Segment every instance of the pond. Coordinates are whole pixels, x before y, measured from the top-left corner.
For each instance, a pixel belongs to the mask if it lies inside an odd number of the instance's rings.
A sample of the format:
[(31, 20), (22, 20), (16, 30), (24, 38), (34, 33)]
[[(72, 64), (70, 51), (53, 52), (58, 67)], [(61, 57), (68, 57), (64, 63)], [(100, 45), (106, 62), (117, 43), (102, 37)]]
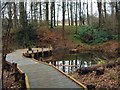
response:
[[(100, 60), (101, 57), (98, 57), (101, 55), (92, 52), (88, 52), (86, 53), (81, 53), (71, 54), (67, 54), (62, 58), (61, 58), (56, 61), (54, 61), (54, 64), (57, 68), (68, 74), (68, 73), (72, 73), (76, 71), (78, 68), (82, 67), (86, 67), (91, 66), (97, 64), (98, 60)], [(49, 62), (51, 65), (53, 62)]]

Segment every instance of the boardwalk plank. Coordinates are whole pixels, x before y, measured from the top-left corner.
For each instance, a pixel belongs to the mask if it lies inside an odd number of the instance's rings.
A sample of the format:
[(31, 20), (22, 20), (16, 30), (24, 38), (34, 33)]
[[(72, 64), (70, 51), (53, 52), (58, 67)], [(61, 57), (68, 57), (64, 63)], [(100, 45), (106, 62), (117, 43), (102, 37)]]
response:
[(22, 50), (18, 50), (14, 52), (7, 55), (7, 61), (11, 62), (15, 62), (19, 64), (18, 65), (28, 76), (30, 83), (30, 87), (33, 88), (84, 88), (82, 87), (81, 87), (77, 84), (61, 73), (54, 68), (50, 66), (46, 65), (42, 63), (39, 63), (29, 58), (26, 58), (22, 56), (22, 53), (26, 52), (26, 49)]

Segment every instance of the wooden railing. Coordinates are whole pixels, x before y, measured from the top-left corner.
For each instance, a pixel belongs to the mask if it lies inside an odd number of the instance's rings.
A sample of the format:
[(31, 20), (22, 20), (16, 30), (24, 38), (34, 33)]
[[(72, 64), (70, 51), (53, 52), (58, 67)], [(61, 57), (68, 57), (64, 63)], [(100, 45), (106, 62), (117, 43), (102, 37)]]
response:
[[(6, 62), (5, 69), (8, 71), (12, 71), (13, 73), (14, 78), (17, 83), (17, 81), (20, 82), (21, 86), (21, 89), (29, 89), (29, 85), (28, 82), (29, 84), (27, 76), (26, 75), (17, 65), (17, 63), (11, 63), (7, 61)], [(25, 79), (27, 78), (27, 80)]]
[[(31, 58), (36, 58), (34, 59), (39, 58), (41, 58), (39, 57), (43, 58), (52, 56), (52, 50), (53, 50), (51, 46), (47, 48), (49, 50), (46, 50), (46, 48), (38, 48), (34, 50), (33, 47), (31, 50), (27, 50), (27, 52), (23, 53), (23, 56)], [(40, 50), (39, 51), (39, 49), (40, 49)]]

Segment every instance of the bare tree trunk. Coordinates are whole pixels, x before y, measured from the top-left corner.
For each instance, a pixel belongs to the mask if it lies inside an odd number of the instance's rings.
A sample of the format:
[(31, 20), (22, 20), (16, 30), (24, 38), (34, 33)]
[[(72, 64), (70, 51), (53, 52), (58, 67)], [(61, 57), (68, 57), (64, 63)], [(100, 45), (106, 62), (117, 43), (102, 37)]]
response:
[(73, 3), (71, 1), (70, 7), (71, 19), (71, 24), (73, 27)]
[(76, 9), (75, 20), (76, 29), (75, 34), (79, 33), (77, 31), (77, 0), (76, 1)]
[(42, 6), (40, 1), (39, 5), (40, 9), (39, 8), (40, 14), (39, 18), (40, 22), (40, 26), (41, 25), (42, 19)]
[(87, 24), (89, 25), (90, 24), (89, 21), (89, 12), (88, 7), (89, 9), (88, 4), (88, 0), (87, 1)]
[(60, 5), (58, 3), (57, 14), (57, 27), (59, 22), (58, 19), (59, 15), (59, 11), (60, 7), (59, 9)]
[(91, 15), (92, 17), (93, 9), (93, 5), (92, 0), (91, 1)]
[(106, 0), (104, 2), (104, 11), (105, 19), (107, 15), (106, 10)]
[(37, 4), (38, 3), (34, 2), (34, 23), (37, 24)]
[(36, 13), (37, 23), (38, 25), (39, 19), (39, 7), (38, 9), (39, 5), (39, 2), (36, 2)]
[(85, 3), (83, 1), (83, 12), (82, 10), (83, 15), (82, 20), (82, 24), (85, 25), (85, 13), (84, 15), (85, 7)]
[(73, 6), (74, 10), (74, 16), (75, 18), (73, 18), (73, 26), (75, 23), (75, 27), (76, 25), (76, 2), (74, 2), (74, 8)]
[(79, 0), (79, 27), (81, 24), (82, 19), (81, 14), (81, 0)]
[[(117, 22), (117, 26), (118, 36), (120, 34), (119, 30), (120, 28), (120, 1), (118, 2), (116, 2), (116, 8), (115, 6), (116, 10), (116, 16)], [(118, 38), (119, 38), (120, 37), (118, 37)], [(119, 82), (119, 84), (120, 84), (120, 83)]]
[(91, 1), (91, 14), (90, 23), (92, 26), (92, 22), (93, 10), (93, 5), (92, 0)]
[(32, 1), (30, 6), (31, 8), (31, 22), (33, 22), (33, 2)]
[(53, 12), (54, 6), (54, 2), (51, 2), (51, 28), (53, 28)]
[(67, 5), (68, 17), (68, 23), (70, 27), (70, 22), (69, 11), (69, 2), (67, 0)]
[[(15, 4), (12, 2), (8, 2), (7, 4), (7, 8), (8, 12), (6, 13), (8, 16), (6, 20), (7, 20), (7, 24), (5, 25), (7, 25), (4, 31), (1, 32), (3, 32), (2, 39), (2, 43), (3, 41), (2, 46), (2, 89), (6, 88), (4, 86), (4, 81), (3, 77), (4, 73), (4, 69), (5, 67), (3, 66), (6, 66), (6, 55), (8, 54), (10, 39), (10, 34), (12, 26), (12, 16), (13, 16), (12, 12), (13, 14), (12, 9), (12, 4)], [(4, 22), (3, 20), (2, 22)]]
[(25, 30), (25, 36), (24, 41), (25, 39), (24, 46), (26, 46), (26, 49), (29, 45), (29, 40), (28, 35), (27, 31), (28, 33), (27, 28), (27, 15), (26, 10), (24, 6), (24, 2), (19, 2), (19, 5), (20, 15), (19, 19), (20, 27), (21, 30)]
[(19, 17), (20, 20), (21, 28), (23, 28), (27, 26), (27, 18), (26, 11), (24, 7), (24, 2), (19, 2), (19, 6), (20, 14), (20, 19)]
[(62, 37), (64, 41), (64, 33), (65, 29), (64, 31), (65, 21), (65, 2), (62, 2), (62, 8), (63, 8), (62, 12), (63, 16), (62, 14), (63, 18), (62, 23)]
[(13, 18), (14, 22), (13, 20), (13, 26), (14, 30), (17, 30), (17, 17), (16, 13), (17, 15), (16, 9), (16, 5), (14, 1), (14, 8), (13, 6), (14, 16), (14, 20)]
[(99, 27), (103, 26), (102, 25), (102, 2), (101, 1), (97, 1), (98, 8), (99, 16)]
[(54, 26), (56, 26), (56, 17), (55, 19), (56, 15), (55, 12), (56, 14), (55, 9), (55, 1), (53, 2), (54, 14)]
[(48, 1), (46, 1), (46, 23), (49, 28), (49, 9), (48, 5), (49, 5)]
[[(10, 30), (11, 30), (12, 23), (11, 23), (12, 22), (12, 10), (11, 10), (12, 2), (9, 2), (7, 5), (8, 6), (8, 19), (7, 20), (8, 20), (8, 23), (5, 32), (4, 32), (4, 35), (2, 36), (2, 41), (3, 43), (2, 43), (3, 45), (2, 45), (2, 89), (5, 86), (3, 85), (4, 84), (3, 75), (4, 74), (4, 66), (5, 66), (6, 56), (8, 52), (8, 46), (9, 46)], [(4, 36), (4, 37), (3, 37)]]
[(114, 13), (114, 8), (113, 4), (112, 6), (113, 2), (111, 2), (111, 10), (112, 14), (110, 15), (114, 16), (115, 12)]

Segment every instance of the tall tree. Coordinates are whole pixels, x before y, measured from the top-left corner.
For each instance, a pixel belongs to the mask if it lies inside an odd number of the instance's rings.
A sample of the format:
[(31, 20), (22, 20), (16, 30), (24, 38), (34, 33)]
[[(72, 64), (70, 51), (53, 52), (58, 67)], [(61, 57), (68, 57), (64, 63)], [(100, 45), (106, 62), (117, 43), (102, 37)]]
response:
[(14, 1), (13, 6), (13, 10), (14, 14), (13, 25), (14, 30), (17, 30), (17, 16), (16, 5)]
[(76, 27), (76, 2), (74, 2), (73, 6), (74, 4), (73, 9), (74, 14), (73, 15), (73, 24), (74, 22)]
[(92, 17), (93, 9), (93, 5), (92, 0), (91, 1), (91, 15)]
[(53, 28), (53, 12), (54, 6), (54, 2), (51, 2), (51, 28)]
[(71, 19), (71, 24), (73, 27), (73, 2), (70, 3), (70, 7)]
[(89, 25), (90, 24), (89, 19), (89, 11), (88, 8), (89, 10), (88, 4), (88, 0), (87, 1), (87, 24)]
[(116, 10), (116, 15), (117, 23), (119, 24), (117, 24), (118, 36), (120, 33), (119, 31), (120, 27), (120, 1), (118, 2), (116, 2), (116, 8), (115, 6)]
[(79, 27), (81, 24), (82, 19), (81, 12), (81, 0), (79, 0)]
[[(117, 2), (116, 3), (116, 8), (115, 6), (116, 10), (116, 17), (118, 24), (117, 23), (118, 36), (118, 41), (120, 37), (119, 35), (120, 35), (119, 29), (120, 31), (120, 1), (119, 1)], [(120, 81), (119, 83), (120, 79), (120, 68), (119, 67), (117, 68), (118, 72), (118, 86), (120, 86)], [(118, 51), (119, 54), (120, 50), (120, 48)]]
[(93, 4), (92, 0), (91, 1), (91, 14), (90, 23), (92, 26), (92, 22), (93, 10)]
[(62, 37), (64, 41), (64, 33), (65, 29), (64, 31), (65, 23), (65, 2), (63, 0), (62, 5), (62, 17), (63, 15), (62, 24)]
[(98, 0), (97, 3), (99, 15), (99, 27), (103, 26), (102, 25), (102, 1)]
[(25, 42), (24, 40), (24, 46), (27, 47), (28, 47), (29, 43), (28, 33), (27, 28), (28, 23), (27, 22), (27, 15), (26, 10), (24, 6), (24, 2), (19, 2), (19, 5), (20, 15), (19, 19), (20, 27), (21, 30), (25, 30), (25, 34), (24, 32), (25, 38), (24, 37)]
[(75, 32), (77, 35), (77, 0), (76, 1), (76, 8), (75, 19), (76, 31)]
[(70, 27), (70, 21), (69, 10), (69, 1), (67, 0), (67, 5), (68, 17), (68, 23)]
[(27, 18), (26, 11), (24, 7), (24, 2), (19, 2), (19, 8), (20, 12), (19, 10), (20, 14), (19, 20), (21, 28), (23, 28), (27, 26)]
[(104, 13), (105, 19), (107, 15), (106, 8), (106, 0), (104, 0)]
[(57, 8), (58, 6), (57, 11), (57, 27), (59, 22), (58, 20), (59, 16), (60, 4), (57, 4)]
[(46, 21), (48, 27), (49, 25), (49, 4), (48, 0), (46, 2)]
[(41, 26), (42, 18), (42, 5), (40, 1), (39, 4), (39, 8), (40, 6), (39, 10), (40, 14), (39, 13), (40, 17), (39, 15), (40, 24)]
[(83, 6), (82, 15), (82, 24), (85, 25), (85, 4), (87, 3), (83, 2)]
[(30, 6), (31, 12), (31, 22), (33, 22), (33, 3), (32, 1)]
[(38, 6), (38, 2), (34, 2), (34, 23), (37, 24), (37, 17), (38, 13), (37, 15)]
[(111, 14), (112, 16), (115, 15), (115, 9), (114, 11), (115, 6), (115, 2), (110, 1), (112, 2), (110, 2), (111, 10)]
[(56, 17), (55, 19), (56, 15), (55, 13), (56, 13), (55, 9), (56, 11), (55, 7), (56, 9), (55, 4), (55, 0), (53, 2), (54, 14), (54, 26), (56, 26)]
[[(2, 38), (2, 43), (3, 41), (2, 46), (2, 88), (4, 88), (4, 80), (3, 79), (4, 67), (6, 63), (5, 62), (6, 56), (8, 52), (8, 48), (10, 41), (9, 43), (11, 29), (12, 27), (11, 28), (12, 24), (11, 21), (12, 23), (12, 14), (13, 16), (12, 11), (12, 2), (7, 2), (9, 3), (4, 3), (6, 4), (4, 8), (7, 7), (8, 13), (7, 12), (8, 17), (6, 17), (7, 19), (6, 18), (7, 21), (5, 30), (2, 30), (2, 35), (3, 33)], [(2, 13), (4, 13), (3, 11)], [(1, 21), (3, 22), (5, 21)], [(1, 3), (1, 2), (0, 1), (0, 3)], [(1, 5), (0, 4), (0, 6), (1, 6)], [(1, 16), (1, 13), (0, 15)], [(1, 20), (1, 17), (0, 18)], [(4, 23), (2, 23), (2, 24), (3, 24)]]

